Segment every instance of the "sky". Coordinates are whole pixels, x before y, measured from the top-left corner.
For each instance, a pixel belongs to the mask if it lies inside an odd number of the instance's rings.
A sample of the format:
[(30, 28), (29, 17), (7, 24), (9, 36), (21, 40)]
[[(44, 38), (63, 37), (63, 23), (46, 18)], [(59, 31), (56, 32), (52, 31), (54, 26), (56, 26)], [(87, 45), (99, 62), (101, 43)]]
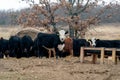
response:
[[(20, 0), (0, 0), (0, 10), (7, 10), (11, 9), (15, 10), (19, 10), (23, 8), (29, 7), (29, 3), (28, 5), (27, 3)], [(104, 0), (108, 2), (109, 1), (115, 1), (113, 0)], [(37, 4), (37, 2), (40, 0), (35, 0)], [(120, 3), (120, 0), (118, 0), (119, 1)], [(52, 0), (54, 1), (56, 0)]]
[(4, 10), (13, 9), (15, 10), (20, 9), (25, 7), (29, 7), (28, 3), (27, 5), (26, 2), (23, 2), (19, 0), (0, 0), (0, 10)]

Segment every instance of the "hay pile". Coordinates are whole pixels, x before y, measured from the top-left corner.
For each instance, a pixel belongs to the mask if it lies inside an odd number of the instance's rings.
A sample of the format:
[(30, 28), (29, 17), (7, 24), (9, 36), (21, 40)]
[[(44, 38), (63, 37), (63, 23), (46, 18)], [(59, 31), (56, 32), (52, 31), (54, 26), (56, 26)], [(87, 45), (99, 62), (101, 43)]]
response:
[(27, 27), (29, 28), (24, 28), (16, 34), (17, 36), (22, 37), (25, 35), (28, 35), (34, 40), (39, 32), (47, 33), (48, 31), (44, 28), (35, 29), (37, 28), (31, 28)]

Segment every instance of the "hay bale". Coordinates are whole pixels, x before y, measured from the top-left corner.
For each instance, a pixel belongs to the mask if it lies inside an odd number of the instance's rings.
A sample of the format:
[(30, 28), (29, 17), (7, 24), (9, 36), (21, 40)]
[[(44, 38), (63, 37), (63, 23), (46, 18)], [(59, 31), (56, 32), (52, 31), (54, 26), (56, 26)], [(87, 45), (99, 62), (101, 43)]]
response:
[(43, 27), (38, 28), (26, 27), (28, 28), (24, 28), (20, 31), (16, 33), (18, 34), (15, 34), (20, 37), (23, 37), (24, 35), (28, 35), (34, 40), (39, 32), (46, 33), (50, 33), (48, 30)]
[(46, 33), (46, 29), (41, 28), (37, 29), (33, 28), (23, 28), (22, 30), (15, 34), (18, 35), (16, 36), (23, 37), (24, 35), (28, 35), (34, 40), (39, 32), (41, 32)]
[(38, 33), (37, 31), (24, 30), (19, 32), (16, 34), (16, 35), (20, 37), (23, 37), (24, 35), (28, 35), (34, 40), (36, 37)]

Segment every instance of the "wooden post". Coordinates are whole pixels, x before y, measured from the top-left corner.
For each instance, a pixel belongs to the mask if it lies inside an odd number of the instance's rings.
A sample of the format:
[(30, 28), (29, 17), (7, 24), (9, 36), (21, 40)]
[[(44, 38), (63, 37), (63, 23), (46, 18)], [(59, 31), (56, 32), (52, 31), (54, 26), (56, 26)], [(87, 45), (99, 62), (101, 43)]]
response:
[(80, 62), (83, 63), (84, 59), (84, 47), (81, 47), (80, 52)]
[(101, 48), (101, 58), (100, 63), (103, 64), (104, 62), (104, 48)]
[(112, 62), (115, 64), (117, 64), (117, 60), (115, 59), (117, 59), (116, 56), (116, 48), (113, 48), (112, 51)]
[(92, 63), (95, 64), (97, 60), (97, 54), (94, 54), (93, 52), (92, 57)]

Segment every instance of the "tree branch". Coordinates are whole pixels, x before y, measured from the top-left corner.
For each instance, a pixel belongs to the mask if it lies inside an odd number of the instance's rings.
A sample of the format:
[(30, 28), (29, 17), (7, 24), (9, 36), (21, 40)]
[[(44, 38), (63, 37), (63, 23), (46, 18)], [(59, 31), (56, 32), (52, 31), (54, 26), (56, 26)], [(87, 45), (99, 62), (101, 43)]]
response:
[(87, 0), (87, 1), (83, 8), (77, 11), (77, 13), (81, 13), (82, 12), (86, 9), (88, 4), (90, 0)]

